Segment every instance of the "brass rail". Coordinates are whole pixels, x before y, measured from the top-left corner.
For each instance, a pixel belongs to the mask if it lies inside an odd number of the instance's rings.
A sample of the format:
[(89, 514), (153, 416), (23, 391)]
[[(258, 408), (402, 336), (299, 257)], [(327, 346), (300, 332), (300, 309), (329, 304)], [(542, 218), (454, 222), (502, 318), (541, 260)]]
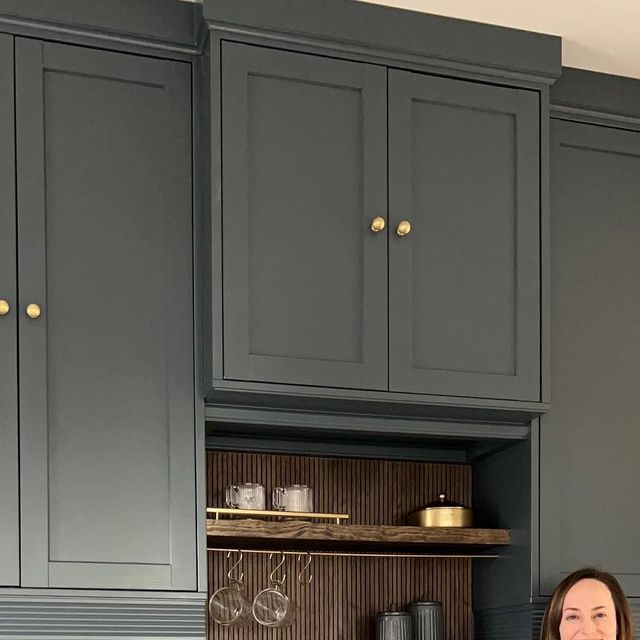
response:
[(253, 510), (245, 509), (225, 508), (207, 507), (207, 514), (213, 514), (216, 520), (220, 520), (222, 516), (239, 516), (244, 517), (253, 516), (299, 519), (334, 520), (336, 524), (340, 524), (349, 519), (350, 515), (346, 514), (320, 513), (310, 512), (277, 511), (275, 510)]

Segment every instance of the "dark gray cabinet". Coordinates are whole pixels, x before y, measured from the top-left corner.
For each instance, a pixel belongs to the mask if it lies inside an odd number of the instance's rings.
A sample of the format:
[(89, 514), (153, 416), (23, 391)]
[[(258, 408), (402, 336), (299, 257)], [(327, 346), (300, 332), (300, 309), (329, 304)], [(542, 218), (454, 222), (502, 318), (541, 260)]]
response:
[[(222, 327), (218, 333), (224, 358), (216, 376), (227, 380), (540, 402), (540, 160), (539, 93), (389, 69), (383, 66), (222, 41), (221, 68), (222, 165), (221, 236)], [(377, 216), (385, 219), (386, 227), (376, 232), (370, 227)], [(403, 221), (410, 223), (410, 232), (401, 236), (396, 232)]]
[(638, 366), (640, 350), (638, 278), (640, 270), (640, 133), (601, 126), (555, 121), (552, 130), (552, 252), (551, 325), (552, 335), (551, 370), (553, 410), (542, 419), (540, 462), (540, 550), (541, 594), (548, 595), (561, 577), (580, 566), (596, 564), (617, 575), (628, 597), (640, 597), (640, 552), (637, 541), (640, 524), (640, 469), (638, 465), (640, 431), (637, 427)]
[[(540, 298), (539, 93), (391, 70), (389, 74), (389, 389), (433, 394), (535, 401), (540, 399)], [(402, 221), (410, 223), (410, 232), (400, 236)]]
[(0, 586), (10, 586), (19, 584), (19, 540), (18, 463), (17, 328), (16, 235), (15, 193), (14, 111), (13, 88), (14, 81), (13, 48), (13, 37), (0, 34), (0, 358), (1, 362), (0, 371)]
[(224, 378), (322, 386), (381, 389), (387, 386), (387, 263), (387, 234), (370, 231), (372, 217), (386, 217), (386, 70), (382, 67), (223, 42), (222, 54), (223, 192)]
[(18, 38), (15, 49), (18, 275), (19, 369), (21, 536), (21, 586), (193, 590), (197, 587), (194, 436), (190, 72), (187, 64)]

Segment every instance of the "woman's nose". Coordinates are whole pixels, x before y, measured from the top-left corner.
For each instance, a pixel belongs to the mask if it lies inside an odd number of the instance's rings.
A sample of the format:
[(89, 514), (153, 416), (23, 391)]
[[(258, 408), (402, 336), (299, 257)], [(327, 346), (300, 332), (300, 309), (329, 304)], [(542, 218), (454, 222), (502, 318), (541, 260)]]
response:
[(590, 618), (585, 618), (582, 623), (582, 627), (581, 631), (582, 633), (582, 637), (587, 638), (596, 637), (597, 626), (594, 620)]

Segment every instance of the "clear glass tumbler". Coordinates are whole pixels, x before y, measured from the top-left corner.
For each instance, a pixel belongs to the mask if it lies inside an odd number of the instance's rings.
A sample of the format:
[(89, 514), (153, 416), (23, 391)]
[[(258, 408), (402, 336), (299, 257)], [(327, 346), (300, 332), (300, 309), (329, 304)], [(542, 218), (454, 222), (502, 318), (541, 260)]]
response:
[(273, 491), (272, 497), (273, 509), (280, 511), (303, 512), (313, 512), (313, 489), (307, 485), (297, 484), (293, 484), (280, 487), (276, 487)]

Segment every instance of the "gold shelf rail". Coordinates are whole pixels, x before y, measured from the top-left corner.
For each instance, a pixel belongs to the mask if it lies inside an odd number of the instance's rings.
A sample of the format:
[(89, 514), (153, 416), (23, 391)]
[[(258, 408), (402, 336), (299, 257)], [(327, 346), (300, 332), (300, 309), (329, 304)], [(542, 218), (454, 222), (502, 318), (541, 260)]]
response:
[(207, 507), (207, 515), (212, 515), (217, 520), (223, 519), (220, 516), (236, 516), (245, 518), (253, 516), (308, 520), (312, 519), (317, 520), (333, 520), (337, 524), (342, 524), (351, 517), (347, 514), (322, 513), (310, 512), (301, 512), (268, 510), (256, 510), (228, 508)]

